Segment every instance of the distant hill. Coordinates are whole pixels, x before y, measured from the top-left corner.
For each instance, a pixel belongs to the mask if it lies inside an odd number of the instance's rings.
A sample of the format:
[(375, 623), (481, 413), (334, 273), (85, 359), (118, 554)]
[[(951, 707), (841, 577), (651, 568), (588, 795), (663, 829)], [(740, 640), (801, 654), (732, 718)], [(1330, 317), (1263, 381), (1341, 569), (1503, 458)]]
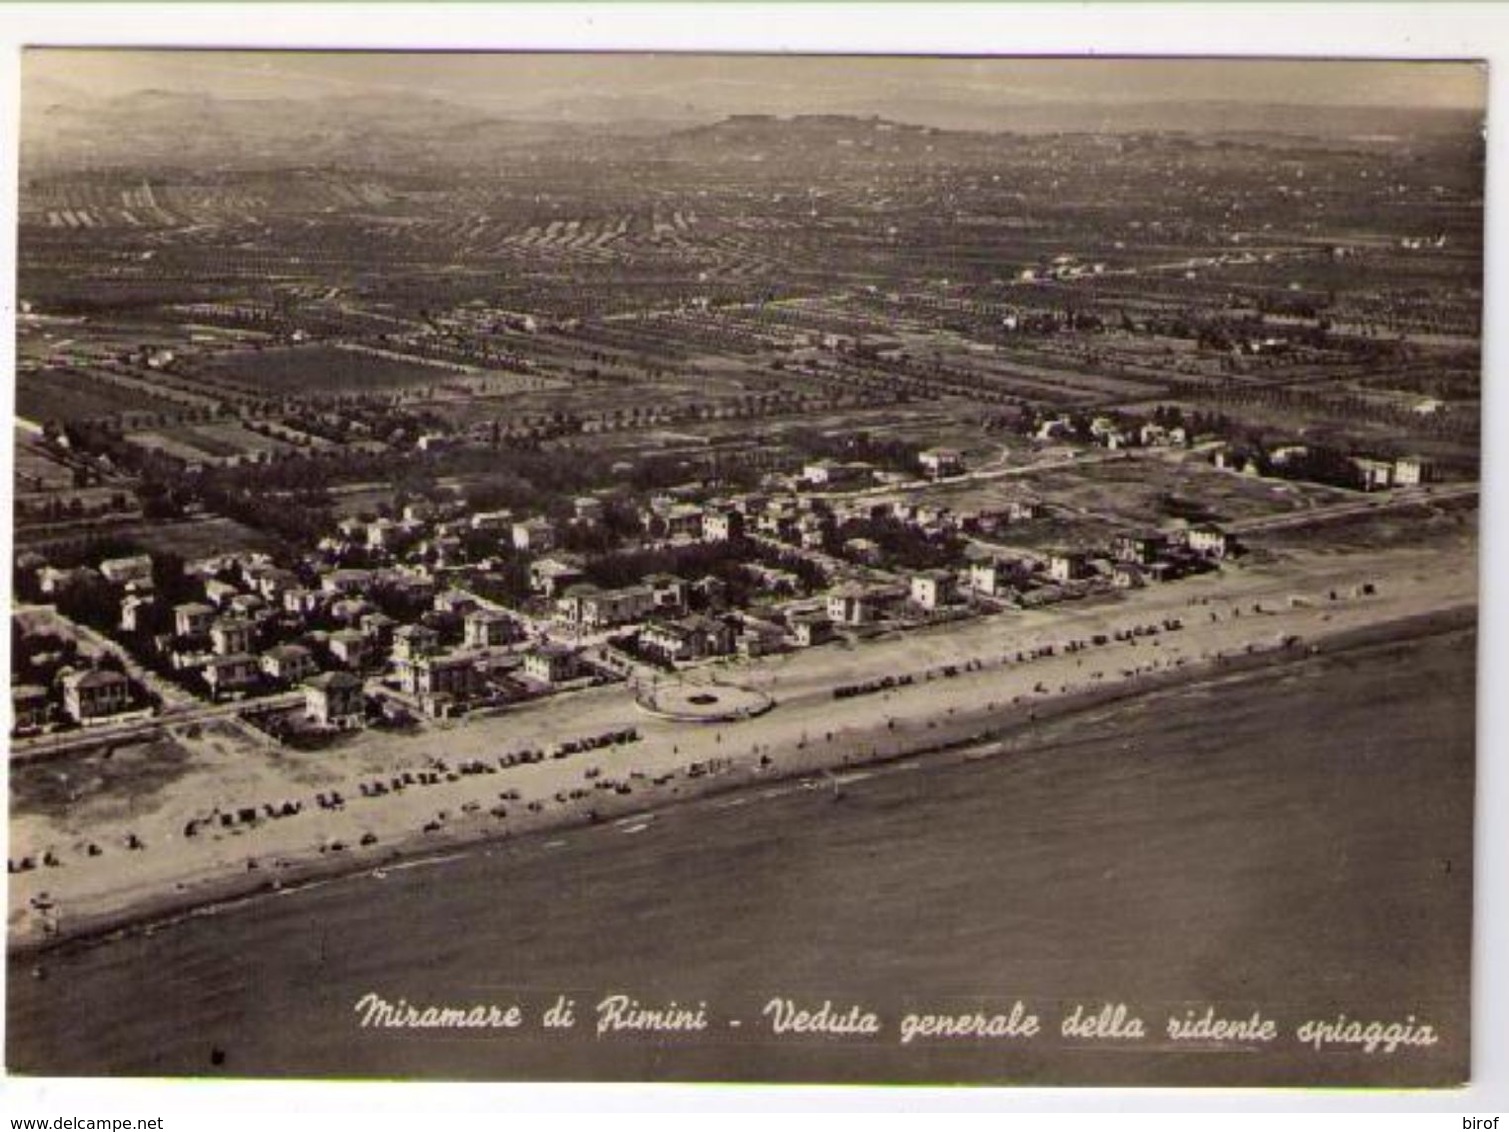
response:
[(934, 98), (898, 100), (882, 108), (881, 114), (912, 122), (926, 122), (942, 128), (972, 131), (1031, 133), (1116, 133), (1175, 132), (1204, 135), (1266, 134), (1338, 139), (1389, 134), (1417, 137), (1455, 133), (1478, 128), (1482, 115), (1460, 110), (1400, 107), (1316, 105), (1233, 101), (1047, 102), (1021, 100), (995, 109)]
[(310, 163), (367, 165), (430, 160), (465, 162), (494, 154), (556, 143), (589, 129), (568, 123), (502, 120), (444, 100), (388, 95), (359, 95), (316, 100), (300, 99), (235, 100), (159, 91), (143, 91), (108, 99), (39, 100), (22, 104), (22, 165), (27, 171), (63, 167), (159, 164), (233, 168)]
[(1001, 134), (1088, 133), (1174, 133), (1219, 137), (1306, 137), (1329, 140), (1399, 137), (1418, 139), (1477, 131), (1482, 115), (1460, 110), (1441, 109), (1317, 106), (1231, 102), (1055, 103), (1024, 103), (992, 112), (938, 100), (916, 100), (897, 105), (893, 114), (732, 115), (714, 123), (682, 129), (675, 134), (677, 138), (737, 144), (779, 143), (797, 137), (835, 141), (846, 136), (867, 140), (937, 139), (962, 135), (975, 139)]
[(312, 99), (229, 99), (150, 89), (112, 98), (91, 97), (60, 83), (30, 88), (22, 108), (21, 152), (24, 171), (152, 165), (239, 169), (296, 164), (399, 166), (421, 162), (461, 166), (483, 164), (527, 151), (559, 155), (581, 145), (583, 152), (637, 155), (734, 159), (780, 153), (873, 152), (904, 158), (909, 154), (964, 153), (998, 143), (1001, 134), (1170, 132), (1251, 139), (1308, 137), (1325, 141), (1456, 138), (1480, 129), (1479, 117), (1463, 111), (1351, 107), (1312, 107), (1231, 102), (1155, 103), (1024, 103), (995, 111), (932, 100), (887, 99), (895, 105), (888, 114), (740, 114), (699, 122), (693, 109), (666, 99), (613, 100), (590, 95), (537, 108), (527, 119), (500, 116), (439, 99), (384, 93)]
[(818, 158), (832, 162), (862, 161), (926, 161), (999, 149), (1002, 135), (913, 124), (876, 115), (812, 114), (785, 116), (740, 113), (712, 123), (685, 128), (643, 143), (644, 152), (672, 160), (759, 161), (768, 158), (809, 159)]

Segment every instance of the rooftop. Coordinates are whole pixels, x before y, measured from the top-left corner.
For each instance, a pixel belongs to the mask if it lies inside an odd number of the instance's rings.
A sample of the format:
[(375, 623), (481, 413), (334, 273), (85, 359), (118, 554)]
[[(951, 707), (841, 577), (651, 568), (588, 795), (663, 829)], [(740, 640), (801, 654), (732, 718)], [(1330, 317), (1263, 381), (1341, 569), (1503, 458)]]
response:
[(352, 674), (339, 671), (333, 671), (318, 675), (304, 681), (305, 686), (321, 691), (327, 691), (345, 689), (355, 689), (363, 686), (362, 681)]
[(110, 670), (99, 670), (90, 669), (70, 673), (64, 677), (65, 687), (82, 688), (104, 687), (126, 682), (126, 678), (121, 673)]

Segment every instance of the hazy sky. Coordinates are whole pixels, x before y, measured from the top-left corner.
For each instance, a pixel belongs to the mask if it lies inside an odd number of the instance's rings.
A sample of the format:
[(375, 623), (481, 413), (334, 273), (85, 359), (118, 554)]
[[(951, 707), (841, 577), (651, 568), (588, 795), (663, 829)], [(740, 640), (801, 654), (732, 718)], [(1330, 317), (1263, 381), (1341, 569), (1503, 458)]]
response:
[(686, 114), (892, 110), (898, 98), (989, 110), (1021, 103), (1082, 102), (1105, 103), (1221, 100), (1325, 105), (1482, 108), (1486, 92), (1485, 72), (1473, 64), (1278, 60), (976, 59), (607, 54), (407, 54), (43, 49), (24, 53), (23, 89), (42, 102), (68, 94), (66, 87), (86, 96), (115, 96), (145, 89), (207, 93), (224, 98), (305, 97), (383, 92), (427, 95), (497, 111), (518, 113), (585, 100), (601, 103), (596, 112), (611, 118), (615, 102), (626, 116), (641, 114), (651, 105)]

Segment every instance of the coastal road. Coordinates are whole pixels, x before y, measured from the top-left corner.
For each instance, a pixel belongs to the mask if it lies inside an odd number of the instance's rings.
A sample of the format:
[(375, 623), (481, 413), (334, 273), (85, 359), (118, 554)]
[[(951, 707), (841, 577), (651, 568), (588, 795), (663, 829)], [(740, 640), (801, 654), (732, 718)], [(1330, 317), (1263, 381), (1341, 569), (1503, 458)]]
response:
[[(1032, 464), (1009, 467), (988, 467), (941, 479), (917, 479), (898, 484), (879, 485), (850, 491), (820, 493), (809, 492), (809, 496), (832, 503), (845, 500), (911, 494), (939, 487), (947, 488), (1002, 479), (1021, 478), (1055, 470), (1086, 467), (1137, 458), (1131, 450), (1091, 450), (1077, 450), (1070, 457)], [(1000, 463), (1000, 456), (992, 463)]]
[(1223, 525), (1228, 534), (1245, 534), (1301, 527), (1358, 516), (1382, 514), (1408, 507), (1427, 506), (1436, 502), (1477, 499), (1480, 489), (1476, 483), (1423, 488), (1404, 488), (1385, 494), (1375, 494), (1331, 504), (1323, 504), (1301, 511), (1239, 520)]
[(171, 728), (182, 728), (228, 718), (235, 718), (250, 708), (258, 710), (285, 710), (303, 703), (303, 693), (295, 691), (256, 699), (169, 708), (150, 718), (103, 725), (80, 730), (11, 740), (10, 759), (14, 762), (62, 757), (75, 752), (105, 745), (152, 739)]

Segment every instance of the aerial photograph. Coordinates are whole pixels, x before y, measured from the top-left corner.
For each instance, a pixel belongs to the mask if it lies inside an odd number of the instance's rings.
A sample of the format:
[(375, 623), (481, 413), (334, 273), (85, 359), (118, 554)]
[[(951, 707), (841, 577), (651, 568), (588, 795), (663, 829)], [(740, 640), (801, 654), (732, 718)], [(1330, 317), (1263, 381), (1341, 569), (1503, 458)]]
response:
[(15, 324), (4, 1066), (18, 1076), (1169, 1086), (1459, 1086), (1470, 1079), (1487, 70), (1467, 61), (347, 52), (27, 48), (22, 59)]

